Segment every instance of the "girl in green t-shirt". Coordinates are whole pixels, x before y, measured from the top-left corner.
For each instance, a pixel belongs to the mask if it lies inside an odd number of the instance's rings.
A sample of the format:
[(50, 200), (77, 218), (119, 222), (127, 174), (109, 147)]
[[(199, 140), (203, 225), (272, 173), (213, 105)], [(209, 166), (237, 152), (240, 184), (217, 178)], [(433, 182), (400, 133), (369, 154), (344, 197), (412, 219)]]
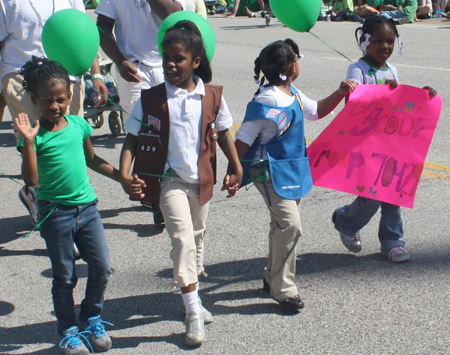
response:
[[(89, 354), (87, 347), (97, 352), (108, 350), (111, 346), (111, 340), (105, 330), (101, 317), (107, 280), (111, 269), (108, 249), (100, 215), (96, 206), (97, 198), (87, 176), (86, 166), (118, 182), (119, 175), (118, 170), (96, 155), (89, 138), (93, 128), (80, 116), (66, 115), (71, 98), (70, 81), (67, 71), (58, 63), (45, 58), (34, 57), (20, 70), (23, 77), (23, 87), (31, 96), (32, 102), (39, 107), (41, 117), (32, 128), (26, 114), (22, 113), (15, 118), (18, 130), (22, 136), (18, 147), (23, 156), (22, 175), (26, 184), (32, 186), (38, 185), (37, 194), (39, 210), (38, 217), (41, 235), (46, 243), (53, 270), (53, 284), (52, 291), (55, 313), (58, 320), (58, 332), (62, 338), (58, 348), (62, 354)], [(75, 263), (74, 243), (76, 244), (82, 257), (88, 264), (89, 272), (85, 297), (81, 304), (81, 310), (76, 318), (74, 308), (73, 291), (77, 282)]]

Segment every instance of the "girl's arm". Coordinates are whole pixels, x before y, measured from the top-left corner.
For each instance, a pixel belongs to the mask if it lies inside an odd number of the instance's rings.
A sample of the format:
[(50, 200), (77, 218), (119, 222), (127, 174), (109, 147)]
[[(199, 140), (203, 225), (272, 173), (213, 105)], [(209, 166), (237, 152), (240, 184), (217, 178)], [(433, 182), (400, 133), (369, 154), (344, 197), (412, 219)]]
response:
[(99, 173), (116, 181), (119, 181), (119, 171), (102, 158), (98, 157), (95, 153), (89, 137), (83, 143), (85, 157), (87, 166), (93, 170)]
[(227, 197), (233, 197), (238, 190), (242, 180), (243, 174), (242, 166), (239, 159), (233, 139), (230, 136), (228, 130), (218, 131), (218, 139), (217, 141), (220, 147), (226, 156), (229, 162), (227, 174), (224, 179), (223, 184), (222, 191), (227, 189), (229, 194)]
[(317, 102), (318, 108), (318, 117), (321, 118), (329, 114), (340, 102), (343, 98), (347, 96), (350, 92), (356, 88), (357, 82), (345, 80), (341, 82), (339, 89), (326, 98), (321, 100)]
[(123, 145), (120, 157), (120, 164), (119, 168), (120, 172), (119, 180), (125, 192), (129, 195), (131, 200), (137, 200), (141, 199), (145, 196), (142, 192), (142, 188), (147, 187), (144, 181), (138, 178), (136, 174), (130, 175), (131, 166), (135, 158), (138, 139), (138, 137), (129, 133), (128, 133), (126, 137), (125, 141)]
[(15, 122), (18, 130), (23, 137), (24, 141), (24, 144), (21, 150), (23, 160), (22, 167), (22, 176), (25, 183), (29, 186), (36, 186), (38, 183), (37, 158), (36, 152), (34, 148), (34, 142), (39, 130), (39, 121), (37, 121), (34, 127), (31, 126), (27, 115), (23, 113), (19, 113), (17, 118), (15, 118)]

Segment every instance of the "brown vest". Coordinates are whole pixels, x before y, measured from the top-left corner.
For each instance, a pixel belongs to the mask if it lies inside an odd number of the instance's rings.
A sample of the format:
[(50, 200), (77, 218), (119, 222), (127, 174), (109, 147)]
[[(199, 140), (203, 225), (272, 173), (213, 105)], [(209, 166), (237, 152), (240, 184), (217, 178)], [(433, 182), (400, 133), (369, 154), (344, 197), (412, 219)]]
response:
[[(159, 176), (163, 175), (167, 156), (169, 139), (170, 119), (165, 84), (164, 83), (146, 90), (142, 90), (141, 97), (143, 112), (143, 123), (139, 134), (133, 171), (146, 182), (146, 188), (142, 190), (146, 196), (142, 199), (159, 205), (160, 187)], [(198, 166), (200, 178), (200, 204), (206, 203), (213, 197), (213, 187), (216, 182), (216, 139), (213, 134), (217, 133), (215, 127), (215, 121), (220, 108), (222, 92), (223, 87), (205, 84), (205, 94), (202, 98), (202, 124), (201, 145)], [(151, 174), (156, 176), (144, 175)]]

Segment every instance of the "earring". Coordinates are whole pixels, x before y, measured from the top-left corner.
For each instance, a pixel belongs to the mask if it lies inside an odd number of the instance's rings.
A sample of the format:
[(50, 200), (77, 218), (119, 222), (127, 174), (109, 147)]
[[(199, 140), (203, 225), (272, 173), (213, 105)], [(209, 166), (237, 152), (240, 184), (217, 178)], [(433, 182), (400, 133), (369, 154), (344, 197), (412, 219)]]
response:
[(286, 75), (280, 73), (279, 76), (280, 79), (284, 81), (288, 80), (287, 79)]

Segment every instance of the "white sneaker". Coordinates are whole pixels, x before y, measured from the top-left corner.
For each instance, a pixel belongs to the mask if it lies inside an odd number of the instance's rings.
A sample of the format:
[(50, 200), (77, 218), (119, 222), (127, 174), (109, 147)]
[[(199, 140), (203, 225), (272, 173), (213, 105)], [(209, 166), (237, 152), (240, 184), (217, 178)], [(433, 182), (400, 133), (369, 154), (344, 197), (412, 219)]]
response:
[(189, 315), (186, 316), (185, 321), (186, 332), (185, 335), (185, 341), (186, 345), (191, 346), (198, 346), (202, 344), (206, 339), (206, 334), (204, 326), (204, 317), (203, 312), (192, 311)]
[(408, 261), (410, 258), (410, 254), (402, 247), (394, 247), (386, 254), (389, 260), (389, 261), (397, 263)]
[(34, 225), (38, 224), (37, 223), (37, 211), (38, 211), (36, 195), (35, 189), (26, 185), (19, 191), (18, 196), (20, 200), (24, 205), (27, 209), (30, 215), (30, 217)]

